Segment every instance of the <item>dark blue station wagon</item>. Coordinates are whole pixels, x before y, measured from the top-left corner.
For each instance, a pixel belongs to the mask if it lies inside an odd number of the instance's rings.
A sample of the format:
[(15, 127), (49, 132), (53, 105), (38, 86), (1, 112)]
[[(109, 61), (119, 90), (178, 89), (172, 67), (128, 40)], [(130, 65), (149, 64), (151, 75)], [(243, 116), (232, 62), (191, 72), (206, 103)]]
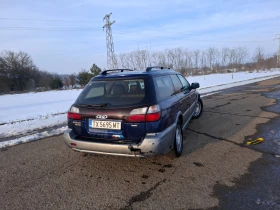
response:
[(144, 71), (135, 71), (128, 69), (121, 69), (105, 70), (99, 75), (91, 79), (69, 110), (68, 115), (68, 128), (64, 134), (65, 144), (71, 148), (84, 154), (90, 153), (112, 155), (140, 157), (163, 154), (167, 154), (170, 150), (174, 149), (177, 158), (182, 154), (183, 146), (183, 131), (192, 118), (197, 118), (201, 115), (203, 108), (203, 104), (199, 94), (196, 90), (199, 86), (198, 82), (190, 84), (181, 74), (173, 70), (162, 67), (149, 67)]

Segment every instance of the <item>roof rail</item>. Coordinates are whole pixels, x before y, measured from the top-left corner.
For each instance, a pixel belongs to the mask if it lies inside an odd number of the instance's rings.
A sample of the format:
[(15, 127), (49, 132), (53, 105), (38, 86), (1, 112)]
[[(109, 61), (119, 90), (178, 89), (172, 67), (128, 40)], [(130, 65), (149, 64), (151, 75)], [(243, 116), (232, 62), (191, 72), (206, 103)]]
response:
[(134, 71), (131, 69), (112, 69), (110, 70), (105, 70), (100, 73), (101, 75), (105, 75), (108, 73), (106, 72), (117, 71), (122, 71), (120, 72), (127, 71)]
[(147, 67), (146, 70), (148, 72), (155, 68), (160, 69), (172, 69), (168, 67), (158, 66), (153, 66), (151, 67)]

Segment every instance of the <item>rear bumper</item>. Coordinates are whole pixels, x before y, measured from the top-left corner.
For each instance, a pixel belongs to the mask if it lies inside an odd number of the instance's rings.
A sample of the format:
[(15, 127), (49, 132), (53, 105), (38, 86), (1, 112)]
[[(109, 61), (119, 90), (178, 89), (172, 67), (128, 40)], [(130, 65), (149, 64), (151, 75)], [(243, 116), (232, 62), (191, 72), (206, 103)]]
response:
[(128, 144), (122, 145), (124, 144), (117, 144), (99, 143), (79, 140), (74, 138), (77, 137), (73, 134), (72, 129), (67, 129), (64, 133), (63, 137), (66, 145), (76, 151), (89, 153), (109, 155), (123, 156), (140, 157), (151, 156), (168, 153), (173, 147), (175, 134), (176, 125), (175, 123), (163, 131), (159, 133), (147, 134), (145, 138), (141, 143), (128, 145)]

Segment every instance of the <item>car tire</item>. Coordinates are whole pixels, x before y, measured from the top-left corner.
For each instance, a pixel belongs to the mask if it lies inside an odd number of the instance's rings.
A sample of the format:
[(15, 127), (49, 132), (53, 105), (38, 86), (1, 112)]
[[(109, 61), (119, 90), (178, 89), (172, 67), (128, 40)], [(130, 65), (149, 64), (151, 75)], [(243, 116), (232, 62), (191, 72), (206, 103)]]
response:
[(178, 123), (176, 127), (175, 133), (174, 144), (174, 148), (176, 157), (180, 157), (182, 153), (183, 149), (183, 133), (181, 125)]
[(192, 118), (195, 119), (199, 118), (201, 115), (203, 111), (203, 103), (201, 99), (202, 98), (199, 98), (196, 104), (193, 116)]

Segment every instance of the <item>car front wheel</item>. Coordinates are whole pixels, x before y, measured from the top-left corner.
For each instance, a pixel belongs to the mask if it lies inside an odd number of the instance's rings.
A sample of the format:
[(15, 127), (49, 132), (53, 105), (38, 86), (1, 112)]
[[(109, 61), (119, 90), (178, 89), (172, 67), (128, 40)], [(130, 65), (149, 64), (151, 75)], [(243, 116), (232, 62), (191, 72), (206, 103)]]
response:
[(192, 118), (195, 119), (199, 118), (202, 113), (203, 109), (203, 103), (201, 99), (199, 98), (195, 106), (194, 113)]

